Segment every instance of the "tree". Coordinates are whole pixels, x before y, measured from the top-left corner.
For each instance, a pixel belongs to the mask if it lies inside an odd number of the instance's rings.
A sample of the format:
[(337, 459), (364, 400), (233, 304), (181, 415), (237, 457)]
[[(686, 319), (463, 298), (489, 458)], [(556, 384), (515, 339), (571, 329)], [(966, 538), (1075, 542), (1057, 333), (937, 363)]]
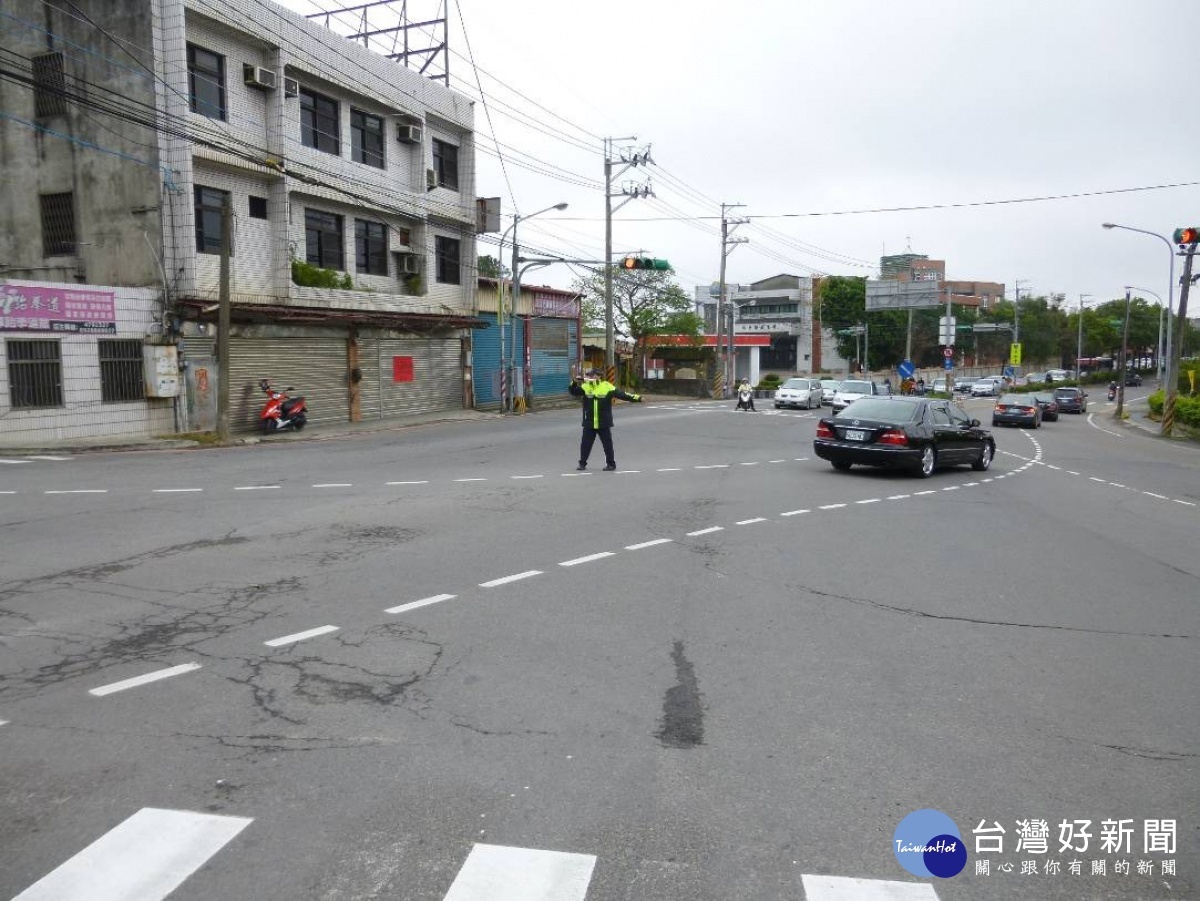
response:
[[(652, 335), (679, 334), (699, 337), (704, 321), (692, 310), (692, 301), (679, 285), (675, 283), (671, 271), (625, 270), (613, 266), (612, 271), (612, 287), (614, 334), (629, 339), (640, 347)], [(599, 271), (576, 280), (572, 289), (582, 295), (582, 314), (586, 327), (596, 331), (606, 329), (604, 271)]]
[(478, 257), (478, 272), (480, 277), (494, 279), (499, 279), (501, 276), (501, 267), (499, 261), (493, 257), (488, 255)]

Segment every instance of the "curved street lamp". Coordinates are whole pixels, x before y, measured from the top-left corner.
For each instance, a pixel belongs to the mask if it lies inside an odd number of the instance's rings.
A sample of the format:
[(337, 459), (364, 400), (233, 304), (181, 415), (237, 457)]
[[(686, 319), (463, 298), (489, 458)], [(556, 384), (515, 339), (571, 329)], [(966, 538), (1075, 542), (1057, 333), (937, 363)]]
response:
[[(562, 211), (568, 207), (568, 203), (561, 202), (524, 216), (515, 212), (512, 224), (504, 231), (500, 240), (499, 253), (502, 261), (504, 243), (510, 231), (512, 232), (512, 264), (510, 272), (511, 293), (509, 308), (509, 316), (514, 315), (520, 291), (519, 246), (516, 229), (519, 222), (553, 210)], [(505, 352), (505, 324), (501, 286), (498, 281), (497, 290), (497, 315), (499, 330), (501, 373), (501, 412), (507, 412), (510, 406), (510, 398), (514, 348), (506, 359)], [(512, 342), (515, 346), (515, 327), (512, 333)]]
[[(1160, 382), (1163, 378), (1163, 353), (1164, 349), (1163, 340), (1163, 316), (1161, 311), (1158, 320), (1159, 332), (1157, 346), (1157, 364), (1156, 369)], [(1148, 289), (1136, 286), (1124, 286), (1127, 290), (1131, 290), (1145, 293), (1155, 297), (1162, 308), (1162, 297), (1155, 292)]]
[[(1112, 223), (1102, 223), (1102, 228), (1107, 230), (1118, 229), (1130, 231), (1154, 237), (1162, 241), (1167, 245), (1169, 253), (1169, 283), (1168, 288), (1165, 368), (1163, 377), (1165, 390), (1170, 393), (1174, 384), (1171, 368), (1171, 352), (1173, 337), (1173, 299), (1175, 282), (1174, 269), (1175, 247), (1167, 237), (1157, 233), (1133, 227)], [(1164, 418), (1163, 433), (1169, 435), (1169, 422)]]

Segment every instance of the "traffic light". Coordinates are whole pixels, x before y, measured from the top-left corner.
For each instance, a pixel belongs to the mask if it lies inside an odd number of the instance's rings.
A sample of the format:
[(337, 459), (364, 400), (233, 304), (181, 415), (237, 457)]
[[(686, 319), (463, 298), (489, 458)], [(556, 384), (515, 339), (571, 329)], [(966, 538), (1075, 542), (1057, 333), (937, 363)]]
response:
[(624, 258), (621, 265), (624, 270), (643, 270), (668, 271), (672, 268), (667, 260), (644, 257), (635, 257), (632, 256)]
[(1188, 245), (1200, 243), (1200, 228), (1195, 227), (1177, 228), (1173, 234), (1174, 242), (1180, 245)]

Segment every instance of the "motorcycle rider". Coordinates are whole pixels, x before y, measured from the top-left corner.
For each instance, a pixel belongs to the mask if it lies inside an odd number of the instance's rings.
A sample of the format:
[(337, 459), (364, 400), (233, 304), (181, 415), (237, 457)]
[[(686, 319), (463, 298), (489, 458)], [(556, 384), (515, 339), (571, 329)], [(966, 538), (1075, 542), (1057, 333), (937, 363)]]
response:
[(756, 412), (754, 404), (754, 393), (747, 379), (743, 379), (739, 384), (737, 389), (738, 399), (736, 410), (744, 410)]
[(1110, 381), (1108, 388), (1108, 400), (1111, 401), (1115, 400), (1117, 395), (1117, 385), (1115, 381)]
[(625, 392), (601, 377), (599, 369), (589, 368), (581, 380), (578, 376), (569, 384), (570, 395), (582, 398), (583, 416), (578, 470), (586, 470), (588, 459), (596, 438), (599, 437), (606, 456), (605, 471), (613, 471), (617, 469), (611, 433), (613, 423), (612, 410), (612, 398), (638, 403), (642, 402), (641, 395)]

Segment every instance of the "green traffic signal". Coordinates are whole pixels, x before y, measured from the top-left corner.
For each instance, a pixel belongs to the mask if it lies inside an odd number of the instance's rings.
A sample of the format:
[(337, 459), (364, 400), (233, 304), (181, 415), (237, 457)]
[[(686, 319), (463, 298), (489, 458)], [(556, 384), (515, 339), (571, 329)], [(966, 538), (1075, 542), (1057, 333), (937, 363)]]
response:
[(622, 262), (622, 267), (626, 270), (643, 270), (666, 271), (672, 270), (668, 260), (644, 257), (626, 257)]

